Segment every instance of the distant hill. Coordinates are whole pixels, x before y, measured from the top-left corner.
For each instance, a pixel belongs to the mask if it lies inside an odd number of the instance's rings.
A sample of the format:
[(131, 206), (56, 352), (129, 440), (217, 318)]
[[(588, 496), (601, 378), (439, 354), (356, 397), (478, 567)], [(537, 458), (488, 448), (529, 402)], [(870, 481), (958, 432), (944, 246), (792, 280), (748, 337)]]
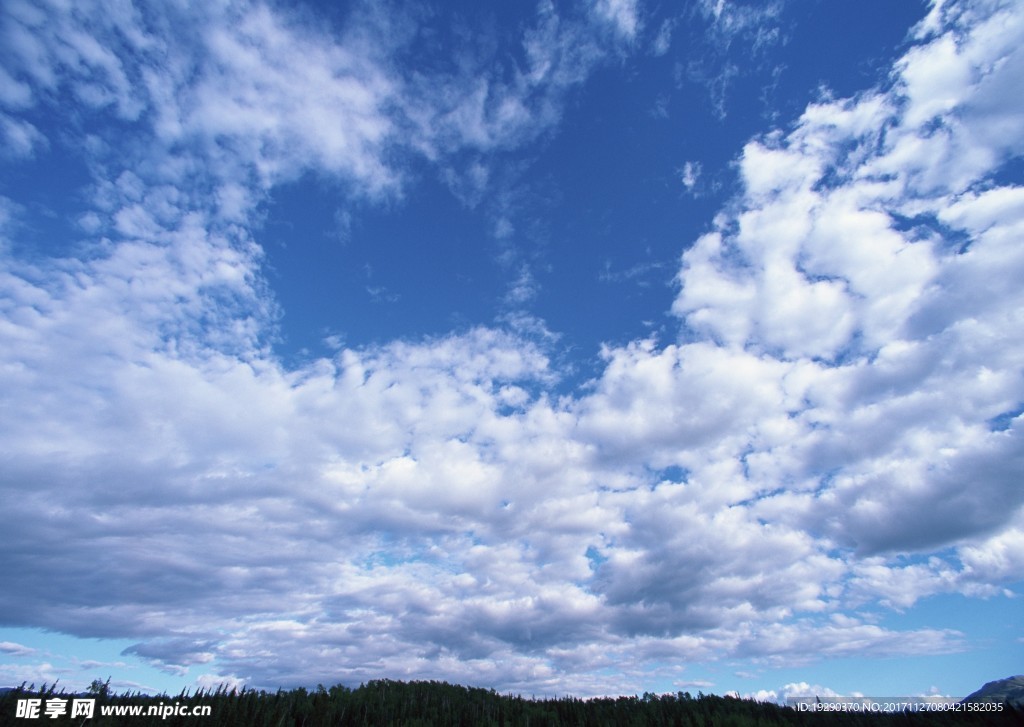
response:
[(1024, 709), (1024, 675), (1018, 675), (987, 683), (980, 689), (964, 698), (962, 702), (995, 702), (1002, 703), (1007, 702), (1015, 707)]

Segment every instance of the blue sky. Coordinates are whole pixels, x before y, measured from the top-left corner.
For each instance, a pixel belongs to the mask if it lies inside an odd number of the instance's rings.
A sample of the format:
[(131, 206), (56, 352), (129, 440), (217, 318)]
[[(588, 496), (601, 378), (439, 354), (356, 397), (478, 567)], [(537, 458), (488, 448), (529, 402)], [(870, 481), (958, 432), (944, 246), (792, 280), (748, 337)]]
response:
[(8, 0), (0, 10), (0, 444), (5, 575), (0, 600), (0, 683), (56, 681), (75, 689), (101, 677), (120, 689), (175, 690), (226, 683), (270, 689), (375, 679), (438, 679), (528, 694), (582, 696), (687, 690), (778, 698), (799, 694), (960, 695), (1021, 670), (1020, 594), (1024, 585), (1024, 289), (1022, 154), (1024, 150), (1024, 11), (1010, 2), (697, 1), (678, 5), (635, 0), (520, 3), (69, 3)]

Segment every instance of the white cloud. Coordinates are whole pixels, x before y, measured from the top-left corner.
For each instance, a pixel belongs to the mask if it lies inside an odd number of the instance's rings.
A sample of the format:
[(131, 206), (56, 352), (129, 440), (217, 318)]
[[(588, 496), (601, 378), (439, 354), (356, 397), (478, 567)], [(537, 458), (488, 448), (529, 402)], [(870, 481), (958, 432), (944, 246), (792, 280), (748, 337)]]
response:
[(764, 45), (775, 41), (778, 37), (777, 21), (783, 7), (783, 2), (747, 4), (733, 0), (700, 0), (699, 10), (709, 22), (712, 37), (720, 44), (726, 47), (738, 38), (753, 42), (753, 50), (757, 51)]
[[(507, 59), (497, 59), (486, 53), (460, 57), (457, 71), (449, 76), (418, 75), (403, 89), (402, 112), (416, 131), (411, 144), (431, 158), (465, 149), (477, 152), (501, 152), (534, 140), (550, 131), (560, 119), (567, 94), (582, 82), (619, 44), (606, 44), (601, 27), (611, 21), (625, 41), (631, 39), (636, 31), (634, 2), (602, 2), (595, 9), (599, 23), (587, 22), (562, 15), (552, 2), (539, 2), (534, 23), (524, 29), (517, 47), (508, 52), (515, 59), (510, 68), (506, 66)], [(468, 174), (471, 181), (478, 161), (474, 155)], [(461, 173), (455, 177), (461, 181), (467, 178)]]
[[(946, 51), (946, 35), (907, 54), (892, 92), (812, 105), (788, 135), (772, 134), (746, 145), (741, 163), (745, 192), (740, 204), (684, 254), (675, 311), (686, 324), (684, 343), (660, 348), (636, 345), (607, 351), (608, 365), (591, 396), (581, 401), (580, 433), (617, 461), (634, 461), (638, 454), (653, 467), (681, 466), (686, 472), (685, 491), (700, 493), (702, 502), (745, 506), (750, 524), (754, 517), (821, 538), (815, 544), (824, 550), (833, 545), (875, 554), (927, 550), (1007, 531), (1022, 503), (1014, 477), (1021, 451), (1016, 427), (992, 431), (991, 419), (1017, 410), (1024, 395), (1016, 369), (1024, 344), (1012, 322), (1024, 305), (1019, 293), (1006, 287), (1019, 277), (1019, 262), (1009, 246), (1019, 222), (1017, 188), (987, 183), (976, 190), (966, 188), (996, 170), (1009, 150), (977, 132), (969, 114), (977, 95), (1019, 77), (1015, 62), (1019, 25), (998, 14), (981, 18), (947, 62), (971, 67), (973, 82), (956, 103), (935, 105), (932, 92), (904, 95), (928, 69), (925, 59)], [(822, 592), (904, 608), (926, 594), (950, 591), (982, 593), (971, 582), (966, 547), (958, 559), (901, 567), (883, 558), (836, 570), (838, 592), (819, 576)], [(646, 579), (644, 563), (672, 558), (647, 547), (619, 553), (622, 572)], [(936, 108), (955, 120), (956, 134), (913, 147), (910, 141), (927, 139)], [(657, 567), (649, 583), (673, 583)], [(953, 175), (946, 174), (962, 149), (968, 153)], [(921, 179), (943, 179), (943, 186), (921, 185)], [(909, 231), (902, 220), (909, 216), (919, 221)], [(986, 56), (979, 39), (991, 38)]]
[(36, 127), (25, 121), (21, 121), (0, 113), (0, 137), (2, 141), (3, 155), (19, 159), (29, 158), (33, 156), (37, 147), (46, 147), (46, 140)]
[(35, 654), (37, 650), (14, 642), (4, 641), (0, 643), (0, 652), (9, 655), (17, 657), (28, 656)]
[(506, 295), (506, 302), (514, 306), (520, 305), (532, 299), (536, 296), (538, 287), (537, 281), (526, 264), (520, 266), (518, 277), (512, 282)]
[(814, 696), (831, 697), (836, 697), (843, 696), (830, 688), (815, 684), (813, 685), (807, 682), (792, 682), (783, 686), (781, 694), (783, 699)]
[(768, 49), (779, 44), (783, 39), (780, 18), (784, 4), (780, 2), (746, 4), (735, 0), (702, 0), (695, 7), (707, 24), (705, 43), (699, 54), (691, 53), (687, 71), (689, 79), (705, 87), (711, 100), (713, 113), (720, 119), (727, 117), (727, 101), (731, 87), (737, 78), (748, 73), (763, 71), (764, 53)]
[(702, 169), (700, 162), (687, 161), (680, 172), (680, 180), (687, 191), (692, 193), (698, 182)]
[(651, 47), (651, 52), (656, 56), (662, 56), (666, 54), (671, 47), (672, 33), (675, 27), (676, 21), (672, 19), (666, 19), (661, 24), (656, 35)]
[(26, 84), (18, 81), (11, 76), (4, 67), (0, 67), (0, 103), (11, 108), (22, 108), (31, 104), (32, 93), (30, 87)]
[(628, 39), (633, 39), (636, 35), (640, 26), (640, 21), (638, 15), (637, 0), (595, 0), (594, 10), (599, 17), (611, 23), (619, 34)]
[[(539, 135), (559, 119), (564, 93), (585, 78), (605, 54), (597, 28), (581, 22), (562, 20), (553, 6), (541, 6), (535, 25), (523, 31), (519, 63), (511, 75), (496, 71), (494, 57), (465, 55), (457, 74), (396, 75), (393, 57), (410, 38), (411, 19), (400, 13), (385, 14), (368, 7), (356, 8), (350, 25), (338, 39), (300, 18), (258, 3), (187, 10), (166, 6), (138, 11), (119, 7), (116, 13), (94, 3), (38, 7), (10, 2), (4, 21), (11, 70), (0, 79), (0, 88), (12, 108), (53, 101), (64, 87), (97, 112), (112, 107), (125, 120), (146, 116), (159, 149), (142, 151), (179, 155), (182, 146), (195, 147), (204, 159), (204, 171), (214, 173), (229, 191), (252, 173), (264, 190), (314, 167), (352, 182), (352, 194), (394, 194), (402, 182), (400, 171), (386, 160), (394, 147), (407, 146), (433, 158), (465, 148), (485, 150), (507, 148)], [(24, 156), (43, 141), (27, 122), (10, 120), (4, 125), (12, 149)], [(180, 158), (159, 168), (159, 173), (176, 185), (196, 169)], [(628, 26), (628, 7), (611, 7), (618, 27)], [(465, 172), (478, 188), (487, 169), (478, 164)], [(162, 26), (176, 26), (175, 37), (158, 33)], [(15, 76), (29, 78), (36, 93), (28, 97), (28, 87)]]
[[(1024, 529), (1018, 524), (986, 539), (960, 548), (960, 558), (964, 565), (964, 580), (970, 583), (977, 583), (979, 589), (985, 589), (987, 585), (996, 582), (1014, 582), (1024, 579), (1024, 551), (1021, 547), (1024, 542)], [(988, 586), (989, 591), (995, 590)]]
[[(998, 167), (996, 155), (958, 109), (969, 109), (982, 89), (1003, 84), (1002, 75), (1017, 76), (1014, 57), (1004, 55), (1021, 31), (999, 14), (983, 20), (948, 63), (975, 68), (973, 90), (955, 103), (935, 104), (934, 94), (922, 92), (891, 99), (877, 95), (811, 106), (793, 132), (747, 145), (741, 161), (746, 190), (743, 206), (684, 255), (680, 294), (673, 309), (692, 330), (722, 343), (724, 351), (757, 350), (782, 366), (779, 382), (800, 371), (805, 405), (789, 410), (794, 426), (807, 430), (789, 440), (803, 453), (775, 474), (796, 479), (828, 472), (828, 488), (804, 505), (811, 507), (803, 526), (824, 523), (823, 531), (866, 550), (934, 546), (937, 532), (950, 539), (1000, 528), (1020, 505), (1010, 474), (1019, 455), (1016, 430), (991, 432), (987, 421), (1017, 407), (1023, 395), (1012, 364), (1023, 344), (1009, 323), (1024, 301), (1002, 284), (1016, 278), (1019, 262), (1005, 245), (1019, 224), (1015, 187), (995, 187), (981, 193), (964, 189)], [(939, 36), (926, 47), (912, 50), (901, 65), (894, 93), (919, 86), (933, 53), (949, 53), (947, 36)], [(937, 110), (950, 113), (959, 132), (932, 143), (924, 130)], [(962, 144), (974, 140), (955, 174), (947, 174), (954, 154), (936, 150)], [(971, 239), (966, 253), (951, 244), (949, 231), (927, 220), (940, 221)], [(991, 38), (990, 63), (978, 74), (979, 38)], [(922, 228), (906, 232), (891, 213), (916, 216)], [(930, 514), (911, 528), (900, 514), (924, 507)], [(994, 500), (1009, 505), (997, 517), (986, 503)], [(921, 186), (920, 179), (943, 179), (943, 187)], [(975, 295), (983, 287), (996, 286), (992, 296)], [(974, 480), (981, 485), (965, 492), (962, 482)], [(983, 462), (1005, 462), (1006, 473)], [(942, 588), (935, 583), (913, 593)]]

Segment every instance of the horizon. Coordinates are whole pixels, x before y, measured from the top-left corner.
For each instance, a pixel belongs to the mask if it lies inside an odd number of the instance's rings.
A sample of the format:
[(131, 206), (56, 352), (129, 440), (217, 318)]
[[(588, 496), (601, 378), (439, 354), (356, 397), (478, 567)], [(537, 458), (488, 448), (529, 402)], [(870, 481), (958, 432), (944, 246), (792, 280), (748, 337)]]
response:
[(810, 0), (698, 0), (675, 7), (642, 0), (510, 3), (243, 1), (204, 5), (7, 0), (0, 9), (0, 474), (5, 587), (0, 595), (0, 685), (44, 682), (169, 694), (217, 685), (269, 689), (389, 680), (441, 681), (509, 693), (588, 697), (689, 691), (781, 701), (790, 696), (964, 696), (1021, 671), (1024, 649), (1018, 604), (1024, 585), (1024, 100), (1024, 7), (987, 0), (839, 4)]
[[(698, 690), (695, 696), (688, 690), (656, 694), (656, 696), (717, 697), (728, 697), (758, 702), (769, 702), (792, 707), (794, 702), (813, 698), (832, 703), (851, 700), (856, 701), (904, 699), (908, 701), (938, 703), (947, 702), (954, 698), (933, 694), (904, 697), (884, 697), (861, 695), (817, 694), (810, 690), (799, 694), (794, 688), (788, 696), (771, 697), (739, 694), (733, 691), (720, 694)], [(137, 695), (153, 697), (165, 697), (176, 696), (165, 691), (157, 693), (126, 690), (121, 692), (111, 689), (112, 677), (104, 681), (96, 678), (86, 689), (69, 692), (63, 686), (58, 690), (59, 683), (37, 685), (24, 683), (15, 687), (0, 686), (0, 693), (23, 690), (29, 693), (44, 694), (51, 690), (58, 694), (100, 694), (118, 697)], [(363, 688), (375, 682), (389, 682), (431, 684), (444, 684), (471, 690), (481, 690), (499, 693), (492, 689), (463, 684), (453, 684), (439, 680), (417, 680), (406, 682), (384, 678), (371, 680), (354, 685), (334, 684), (328, 685), (318, 684), (314, 687), (299, 686), (292, 689), (308, 691), (341, 687), (352, 690)], [(177, 696), (194, 697), (223, 691), (232, 694), (254, 691), (268, 693), (282, 690), (264, 690), (254, 689), (243, 684), (229, 687), (226, 683), (196, 688), (192, 690), (186, 687), (178, 692)], [(503, 692), (500, 696), (524, 698), (536, 701), (566, 699), (580, 699), (584, 701), (598, 699), (640, 697), (638, 693), (584, 697), (576, 697), (572, 694), (531, 696), (513, 692)], [(1003, 678), (991, 680), (958, 701), (963, 701), (990, 686), (1010, 681), (1024, 681), (1024, 675), (1013, 675)], [(812, 688), (807, 684), (786, 686)]]

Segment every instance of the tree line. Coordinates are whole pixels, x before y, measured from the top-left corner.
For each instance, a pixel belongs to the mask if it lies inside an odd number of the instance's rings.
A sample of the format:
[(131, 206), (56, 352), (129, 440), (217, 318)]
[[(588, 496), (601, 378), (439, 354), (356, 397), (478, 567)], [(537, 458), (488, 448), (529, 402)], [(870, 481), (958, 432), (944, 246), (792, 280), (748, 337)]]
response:
[[(875, 726), (978, 725), (1024, 725), (1024, 713), (1006, 704), (1002, 711), (879, 714), (801, 712), (772, 703), (688, 692), (582, 699), (571, 697), (536, 699), (436, 681), (413, 681), (374, 680), (355, 688), (342, 686), (270, 691), (247, 689), (186, 690), (176, 696), (112, 692), (107, 684), (95, 680), (87, 693), (69, 694), (53, 685), (36, 689), (34, 685), (20, 687), (0, 695), (0, 725), (68, 724), (100, 726), (121, 725), (136, 727), (144, 725), (220, 727), (423, 726), (506, 727), (575, 726), (758, 727), (827, 725), (831, 727)], [(48, 700), (94, 700), (92, 717), (72, 716), (70, 711), (55, 718), (24, 716), (26, 700), (37, 700), (45, 706)], [(163, 705), (164, 714), (118, 715), (103, 707), (126, 707)], [(209, 716), (197, 716), (191, 707), (209, 706)], [(170, 705), (177, 705), (173, 713), (168, 715)]]

